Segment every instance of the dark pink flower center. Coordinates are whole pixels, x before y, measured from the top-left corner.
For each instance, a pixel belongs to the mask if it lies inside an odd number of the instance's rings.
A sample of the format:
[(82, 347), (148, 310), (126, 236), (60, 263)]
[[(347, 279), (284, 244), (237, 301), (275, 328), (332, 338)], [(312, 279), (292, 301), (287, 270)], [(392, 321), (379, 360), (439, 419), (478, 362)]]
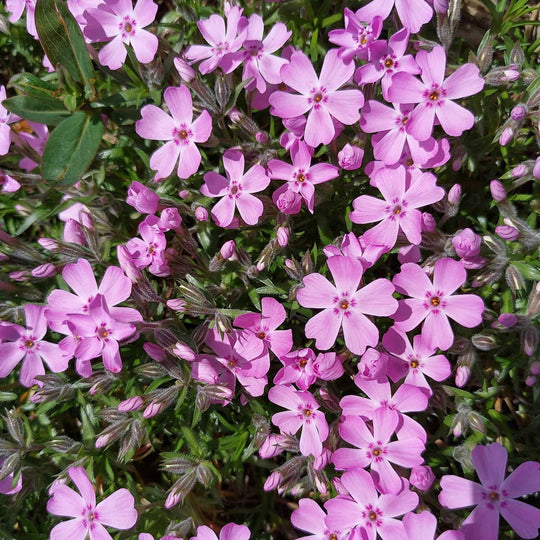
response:
[(371, 504), (369, 504), (362, 513), (362, 517), (366, 519), (365, 525), (368, 527), (379, 526), (382, 524), (382, 519), (381, 521), (382, 514), (381, 510), (375, 507)]
[(326, 103), (328, 99), (326, 88), (322, 87), (316, 89), (312, 89), (310, 93), (310, 97), (308, 97), (308, 103), (313, 105), (316, 109), (319, 108), (322, 103)]
[(112, 333), (112, 329), (108, 328), (105, 322), (102, 322), (95, 330), (96, 334), (101, 340), (108, 341)]
[(241, 194), (242, 190), (242, 186), (235, 181), (232, 181), (230, 186), (229, 189), (229, 196), (236, 198), (238, 198)]
[(173, 138), (177, 145), (182, 144), (187, 144), (192, 136), (192, 132), (189, 127), (183, 124), (179, 127), (173, 129)]
[(433, 83), (428, 90), (428, 88), (424, 89), (423, 95), (427, 102), (432, 105), (441, 105), (444, 103), (444, 99), (446, 92), (444, 89)]
[(385, 70), (390, 71), (398, 67), (398, 62), (396, 56), (392, 54), (393, 55), (388, 55), (380, 60), (380, 62), (382, 66)]
[(82, 513), (83, 523), (84, 527), (88, 528), (89, 529), (93, 529), (94, 525), (93, 521), (98, 520), (98, 515), (94, 507), (90, 506), (86, 506), (88, 507), (84, 509)]
[(136, 20), (128, 16), (125, 16), (119, 26), (123, 38), (135, 35), (135, 31), (137, 24)]

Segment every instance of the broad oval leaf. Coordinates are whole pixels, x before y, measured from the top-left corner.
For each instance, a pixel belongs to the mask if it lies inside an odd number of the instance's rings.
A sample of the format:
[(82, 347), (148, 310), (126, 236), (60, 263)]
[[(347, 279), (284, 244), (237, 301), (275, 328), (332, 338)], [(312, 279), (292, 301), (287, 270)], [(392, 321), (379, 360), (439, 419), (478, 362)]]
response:
[(24, 119), (39, 123), (50, 125), (57, 125), (72, 114), (67, 110), (62, 101), (58, 99), (46, 98), (40, 98), (24, 95), (20, 95), (5, 100), (1, 103), (6, 109)]
[(77, 182), (90, 165), (98, 150), (104, 130), (104, 125), (99, 114), (94, 114), (77, 111), (60, 123), (51, 134), (44, 149), (42, 160), (42, 175), (45, 180), (60, 182), (66, 186)]
[(94, 75), (93, 67), (88, 54), (85, 41), (78, 24), (65, 5), (61, 0), (37, 0), (35, 11), (36, 27), (41, 44), (50, 61), (54, 65), (60, 64), (64, 66), (74, 80), (90, 88), (90, 80)]
[(58, 88), (53, 84), (43, 80), (30, 73), (23, 72), (15, 75), (11, 78), (8, 84), (8, 88), (14, 88), (23, 94), (38, 98), (53, 99), (57, 97), (58, 93)]

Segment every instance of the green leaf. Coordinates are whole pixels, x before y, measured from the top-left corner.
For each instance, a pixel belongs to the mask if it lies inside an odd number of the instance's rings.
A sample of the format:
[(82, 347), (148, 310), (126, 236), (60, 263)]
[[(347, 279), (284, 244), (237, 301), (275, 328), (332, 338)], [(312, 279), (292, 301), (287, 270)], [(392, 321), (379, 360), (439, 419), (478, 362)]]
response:
[(38, 98), (49, 98), (47, 99), (55, 98), (58, 94), (58, 88), (54, 85), (41, 79), (30, 73), (23, 72), (15, 75), (11, 78), (8, 84), (8, 88), (14, 88), (20, 92), (27, 95)]
[(63, 65), (74, 80), (85, 85), (90, 89), (90, 80), (95, 74), (86, 47), (85, 41), (78, 24), (65, 5), (61, 0), (37, 0), (35, 11), (36, 28), (43, 48), (53, 66), (59, 64)]
[(537, 281), (540, 281), (540, 268), (532, 264), (518, 261), (512, 261), (511, 264), (515, 266), (521, 273), (525, 278)]
[(42, 161), (42, 173), (45, 180), (60, 182), (65, 185), (75, 184), (88, 168), (93, 160), (98, 150), (104, 130), (104, 125), (99, 114), (89, 114), (79, 111), (74, 113), (59, 124), (51, 134), (44, 149)]
[(50, 98), (40, 98), (24, 95), (20, 95), (4, 100), (1, 104), (11, 112), (27, 120), (48, 125), (57, 125), (72, 114), (66, 108), (61, 100)]

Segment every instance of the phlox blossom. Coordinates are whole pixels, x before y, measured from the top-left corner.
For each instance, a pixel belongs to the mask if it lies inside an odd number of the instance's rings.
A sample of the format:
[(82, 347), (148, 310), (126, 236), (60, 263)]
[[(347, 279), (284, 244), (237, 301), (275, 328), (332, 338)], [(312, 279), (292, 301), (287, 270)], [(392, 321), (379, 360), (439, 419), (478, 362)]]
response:
[(362, 354), (367, 346), (376, 346), (380, 335), (377, 328), (365, 315), (387, 316), (393, 314), (397, 307), (397, 301), (393, 298), (394, 286), (386, 279), (380, 278), (359, 289), (358, 287), (363, 274), (363, 267), (361, 262), (354, 258), (337, 255), (329, 258), (327, 264), (336, 284), (335, 286), (319, 273), (311, 273), (303, 279), (304, 287), (297, 292), (297, 300), (303, 307), (324, 309), (308, 321), (305, 328), (306, 337), (315, 338), (317, 349), (326, 350), (333, 346), (340, 328), (343, 328), (345, 344), (352, 353)]
[(99, 62), (113, 70), (119, 69), (125, 61), (127, 54), (126, 45), (131, 45), (139, 62), (146, 64), (153, 60), (158, 48), (158, 37), (144, 29), (154, 21), (158, 7), (152, 0), (138, 0), (134, 8), (131, 0), (104, 0), (95, 8), (89, 8), (83, 13), (87, 24), (84, 28), (84, 34), (90, 41), (97, 42), (112, 40), (99, 51)]
[(319, 78), (311, 62), (303, 52), (298, 51), (292, 54), (289, 64), (283, 66), (280, 73), (284, 83), (299, 94), (295, 94), (279, 91), (274, 92), (269, 99), (272, 106), (271, 114), (285, 119), (294, 118), (309, 112), (305, 127), (304, 138), (305, 142), (312, 147), (316, 147), (320, 144), (328, 144), (335, 138), (336, 130), (332, 119), (336, 119), (343, 124), (348, 125), (356, 123), (360, 117), (359, 109), (364, 105), (364, 98), (362, 92), (357, 89), (337, 90), (351, 79), (354, 71), (354, 61), (344, 62), (336, 49), (332, 49), (326, 54)]
[(433, 284), (419, 265), (412, 263), (403, 264), (400, 272), (394, 276), (393, 281), (397, 291), (412, 298), (400, 300), (398, 309), (394, 316), (396, 330), (408, 332), (424, 321), (422, 332), (426, 347), (438, 347), (442, 350), (447, 350), (453, 343), (454, 335), (448, 319), (449, 317), (469, 329), (482, 323), (482, 314), (484, 310), (484, 302), (479, 296), (471, 294), (455, 295), (454, 292), (466, 282), (466, 271), (460, 262), (449, 258), (443, 258), (436, 261), (433, 273)]
[(293, 511), (291, 515), (291, 522), (295, 528), (299, 529), (306, 532), (313, 533), (308, 536), (299, 537), (297, 540), (344, 540), (350, 536), (337, 530), (329, 530), (325, 523), (327, 515), (325, 511), (312, 499), (304, 498), (298, 502), (298, 508)]
[(324, 413), (319, 410), (319, 406), (312, 394), (306, 391), (299, 391), (290, 386), (280, 385), (270, 388), (268, 395), (268, 400), (289, 410), (273, 414), (272, 421), (285, 434), (294, 435), (298, 430), (303, 429), (300, 438), (300, 452), (304, 455), (320, 456), (323, 450), (322, 444), (328, 436), (329, 428)]
[(11, 13), (8, 20), (12, 23), (17, 22), (22, 16), (26, 7), (26, 28), (29, 34), (36, 39), (38, 39), (37, 29), (35, 23), (35, 7), (37, 0), (6, 0), (5, 4), (7, 11)]
[(201, 155), (195, 143), (201, 143), (207, 141), (212, 131), (212, 120), (210, 114), (204, 109), (194, 121), (192, 99), (189, 90), (185, 85), (178, 87), (168, 87), (164, 93), (164, 99), (172, 117), (155, 105), (147, 105), (140, 110), (142, 118), (136, 122), (135, 129), (138, 135), (147, 139), (168, 141), (166, 144), (153, 153), (150, 159), (150, 167), (157, 171), (153, 181), (158, 181), (169, 176), (178, 162), (177, 173), (178, 177), (186, 179), (197, 172), (201, 161)]
[(254, 165), (248, 171), (244, 173), (245, 162), (243, 153), (237, 150), (228, 149), (223, 156), (223, 163), (227, 177), (211, 171), (204, 175), (205, 184), (201, 188), (202, 194), (208, 197), (222, 197), (220, 201), (213, 206), (211, 213), (218, 226), (227, 227), (233, 222), (235, 208), (238, 208), (241, 218), (249, 225), (256, 225), (263, 212), (263, 203), (251, 194), (264, 190), (270, 182), (264, 168), (260, 165)]
[(7, 154), (11, 143), (11, 129), (9, 124), (19, 119), (20, 118), (7, 110), (1, 103), (6, 99), (6, 91), (5, 86), (1, 85), (0, 88), (0, 156)]
[[(411, 512), (406, 514), (402, 520), (406, 533), (405, 540), (434, 540), (436, 535), (437, 519), (434, 515), (427, 511), (416, 514)], [(446, 531), (436, 538), (438, 540), (465, 540), (464, 532), (452, 530), (450, 531)]]
[(473, 466), (480, 480), (480, 484), (467, 479), (452, 475), (444, 476), (440, 482), (442, 490), (439, 496), (439, 501), (443, 507), (453, 509), (477, 506), (461, 526), (466, 538), (478, 540), (497, 540), (499, 536), (499, 514), (507, 521), (519, 537), (529, 539), (538, 538), (540, 523), (540, 509), (514, 499), (521, 496), (531, 494), (540, 490), (540, 463), (531, 461), (520, 464), (505, 480), (508, 452), (500, 443), (493, 443), (487, 446), (477, 445), (471, 453)]
[(406, 170), (402, 167), (395, 169), (380, 169), (376, 175), (376, 185), (383, 195), (384, 201), (368, 195), (362, 195), (353, 201), (354, 211), (350, 213), (350, 220), (355, 223), (370, 223), (376, 221), (382, 221), (363, 235), (364, 240), (368, 243), (384, 244), (390, 249), (395, 245), (400, 229), (412, 244), (419, 245), (422, 239), (422, 215), (418, 208), (434, 203), (442, 199), (445, 194), (444, 189), (436, 185), (436, 177), (430, 173), (423, 173), (414, 180), (408, 188), (406, 184)]
[(88, 537), (92, 540), (112, 540), (112, 536), (106, 531), (105, 526), (123, 530), (129, 529), (135, 525), (138, 515), (134, 507), (134, 499), (130, 492), (124, 488), (117, 490), (97, 504), (94, 489), (84, 468), (80, 467), (70, 467), (68, 471), (69, 476), (76, 486), (79, 493), (62, 483), (54, 483), (50, 490), (51, 497), (47, 504), (47, 511), (53, 515), (71, 517), (72, 519), (58, 524), (50, 531), (50, 540), (84, 540)]
[(421, 26), (431, 20), (433, 13), (431, 6), (424, 0), (373, 0), (358, 10), (355, 15), (362, 20), (371, 21), (376, 17), (380, 17), (384, 20), (389, 16), (391, 11), (394, 6), (403, 25), (409, 32), (416, 33), (420, 30)]
[(47, 331), (47, 321), (44, 314), (45, 307), (27, 303), (24, 307), (26, 322), (26, 328), (20, 325), (7, 323), (0, 325), (0, 377), (6, 377), (15, 367), (22, 360), (19, 378), (22, 385), (29, 387), (37, 383), (34, 377), (45, 374), (43, 363), (44, 361), (52, 372), (61, 372), (67, 370), (69, 358), (63, 357), (62, 352), (57, 344), (51, 343), (43, 339)]
[[(219, 540), (250, 540), (251, 533), (248, 527), (244, 525), (240, 525), (233, 523), (229, 523), (222, 528), (219, 534)], [(190, 540), (218, 540), (218, 536), (207, 526), (199, 526), (197, 529), (197, 535), (191, 538)]]
[(437, 46), (431, 52), (419, 51), (415, 60), (422, 70), (422, 83), (409, 73), (401, 72), (394, 74), (388, 92), (388, 98), (394, 103), (419, 103), (410, 115), (406, 128), (413, 137), (420, 141), (424, 141), (431, 136), (436, 116), (447, 135), (460, 136), (464, 130), (470, 129), (474, 123), (474, 116), (470, 111), (452, 101), (481, 92), (484, 85), (484, 80), (479, 74), (479, 68), (470, 62), (461, 66), (447, 78), (444, 78), (446, 65), (446, 54), (442, 46)]

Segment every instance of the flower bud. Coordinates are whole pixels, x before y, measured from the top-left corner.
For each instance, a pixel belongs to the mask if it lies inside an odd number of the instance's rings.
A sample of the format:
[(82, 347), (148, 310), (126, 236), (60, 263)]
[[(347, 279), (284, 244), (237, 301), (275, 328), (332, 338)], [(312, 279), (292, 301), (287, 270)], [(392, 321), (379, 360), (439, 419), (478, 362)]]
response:
[(537, 380), (537, 377), (533, 375), (531, 375), (526, 378), (525, 383), (527, 386), (531, 387), (535, 385)]
[(43, 248), (49, 251), (54, 251), (58, 249), (59, 248), (59, 244), (54, 240), (50, 238), (39, 238), (37, 241)]
[(352, 146), (347, 143), (338, 154), (338, 160), (339, 166), (346, 170), (356, 170), (361, 167), (364, 154), (364, 150), (357, 146)]
[(528, 167), (524, 164), (520, 164), (518, 165), (512, 169), (511, 174), (513, 178), (521, 178), (526, 175), (529, 171)]
[(463, 366), (458, 366), (456, 370), (455, 381), (456, 386), (460, 388), (464, 386), (467, 382), (470, 376), (470, 370), (469, 366), (465, 365), (461, 365)]
[(161, 212), (159, 223), (160, 228), (164, 228), (166, 230), (177, 229), (182, 222), (182, 218), (179, 213), (178, 209), (174, 207), (166, 208)]
[(138, 410), (142, 408), (144, 404), (143, 398), (140, 396), (134, 396), (125, 400), (124, 400), (118, 404), (118, 410), (122, 412), (128, 412)]
[(288, 228), (282, 226), (278, 228), (277, 233), (277, 238), (279, 246), (283, 248), (287, 246), (289, 241), (290, 232)]
[(502, 183), (499, 180), (495, 179), (490, 182), (490, 189), (492, 197), (495, 201), (503, 201), (506, 197), (506, 191)]
[(232, 259), (236, 252), (236, 245), (234, 241), (235, 240), (229, 240), (223, 244), (220, 250), (220, 254), (223, 259), (227, 260)]
[(428, 213), (429, 212), (425, 212), (423, 213), (422, 214), (422, 231), (425, 232), (434, 232), (436, 228), (436, 223), (435, 219), (432, 214)]
[(448, 11), (449, 4), (448, 0), (434, 0), (433, 2), (433, 6), (436, 13), (441, 14), (446, 14)]
[(508, 225), (496, 226), (495, 231), (497, 235), (505, 240), (512, 241), (516, 240), (520, 236), (520, 232), (514, 227)]
[(388, 356), (385, 354), (372, 348), (368, 348), (364, 354), (362, 355), (360, 363), (358, 365), (358, 373), (355, 377), (355, 383), (357, 378), (371, 380), (380, 380), (386, 378), (386, 373), (388, 360)]
[(201, 206), (199, 206), (194, 210), (194, 215), (197, 220), (201, 222), (206, 222), (209, 218), (209, 214), (207, 209)]
[(186, 303), (184, 300), (180, 299), (172, 299), (167, 301), (166, 305), (171, 309), (178, 312), (184, 312)]
[(523, 329), (521, 336), (521, 343), (523, 350), (527, 356), (533, 356), (538, 348), (538, 331), (535, 326), (530, 325)]
[(416, 488), (421, 491), (425, 491), (429, 490), (435, 479), (435, 475), (434, 474), (429, 466), (415, 466), (411, 471), (409, 480), (410, 484)]
[(279, 472), (275, 471), (269, 475), (269, 476), (265, 482), (263, 487), (264, 491), (268, 492), (277, 489), (283, 479), (283, 477)]
[(163, 410), (164, 406), (164, 404), (159, 402), (153, 401), (144, 409), (143, 416), (145, 418), (150, 418), (158, 414)]
[(480, 350), (485, 351), (491, 350), (499, 346), (496, 339), (492, 334), (484, 333), (474, 334), (471, 340), (475, 347)]
[(189, 83), (193, 81), (196, 77), (196, 73), (194, 69), (182, 58), (179, 57), (174, 59), (174, 65), (177, 70), (180, 77), (184, 82)]
[(512, 139), (514, 135), (514, 132), (512, 128), (508, 126), (508, 127), (504, 128), (500, 135), (499, 140), (499, 144), (502, 146), (506, 146)]
[(179, 340), (174, 346), (171, 352), (179, 358), (189, 361), (194, 361), (196, 357), (195, 353), (189, 346)]
[(451, 241), (457, 255), (462, 258), (472, 258), (480, 253), (482, 238), (476, 234), (469, 228), (460, 231), (451, 239)]
[(506, 281), (514, 296), (521, 290), (525, 289), (525, 281), (520, 271), (513, 265), (509, 265), (506, 269), (505, 273), (505, 277)]
[(46, 263), (35, 268), (31, 272), (31, 276), (38, 278), (44, 278), (53, 276), (59, 272), (55, 265), (50, 263)]
[[(536, 159), (533, 169), (532, 173), (535, 179), (540, 179), (540, 157), (539, 155)], [(540, 121), (539, 123), (539, 130), (540, 128)]]
[(530, 370), (531, 374), (536, 375), (540, 375), (540, 362), (538, 361), (534, 361), (536, 362), (532, 362), (530, 366)]
[(255, 137), (256, 141), (260, 144), (266, 144), (269, 140), (269, 138), (267, 134), (261, 131), (258, 131), (255, 135)]
[(295, 213), (299, 211), (301, 202), (301, 198), (299, 194), (295, 193), (289, 189), (288, 189), (281, 193), (275, 202), (277, 207), (281, 212), (288, 213)]
[(159, 346), (155, 344), (150, 342), (146, 342), (143, 346), (144, 351), (154, 360), (158, 362), (161, 362), (166, 359), (167, 356), (165, 351)]
[(448, 203), (454, 206), (460, 205), (459, 204), (461, 197), (462, 190), (460, 185), (458, 184), (454, 184), (450, 189), (448, 193)]
[(524, 119), (527, 113), (527, 109), (526, 105), (522, 104), (519, 104), (513, 108), (510, 114), (511, 118), (516, 121), (520, 121)]
[(507, 328), (511, 328), (512, 327), (516, 324), (518, 320), (516, 316), (514, 314), (510, 313), (502, 313), (498, 318), (498, 322), (503, 326)]
[(135, 181), (128, 187), (128, 195), (126, 199), (127, 204), (133, 206), (140, 214), (154, 214), (158, 208), (159, 200), (159, 196), (141, 183)]

